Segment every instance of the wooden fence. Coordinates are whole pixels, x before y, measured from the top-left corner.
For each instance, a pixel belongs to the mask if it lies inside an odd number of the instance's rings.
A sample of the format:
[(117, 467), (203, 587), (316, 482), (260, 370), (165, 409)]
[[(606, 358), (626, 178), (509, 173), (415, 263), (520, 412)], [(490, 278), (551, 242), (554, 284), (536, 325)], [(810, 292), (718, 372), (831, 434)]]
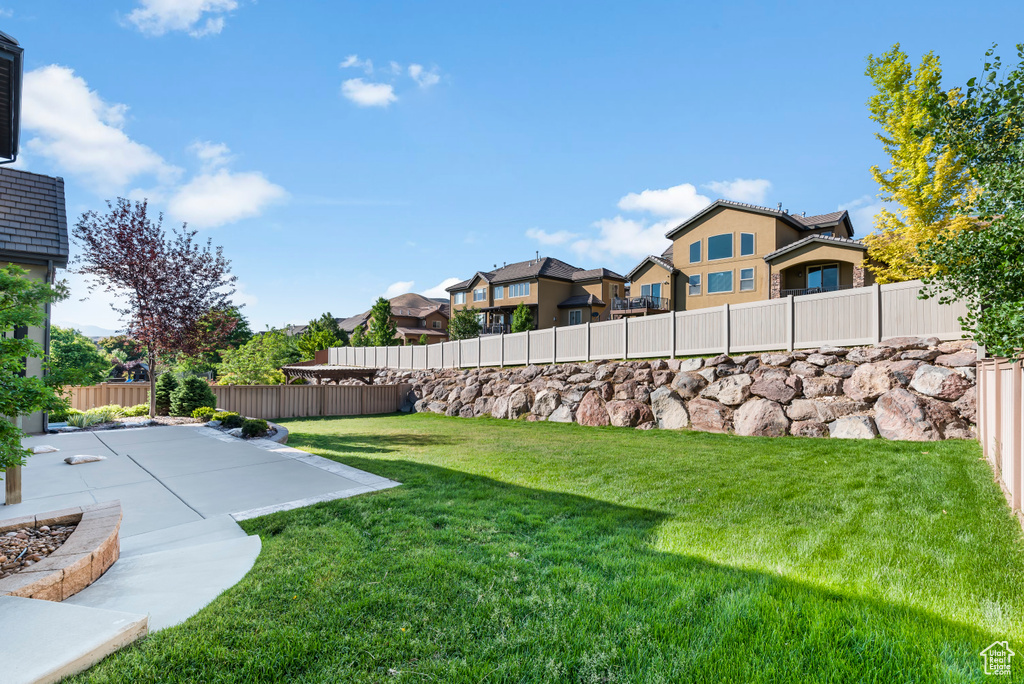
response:
[(832, 292), (625, 319), (439, 343), (423, 347), (343, 347), (327, 350), (330, 365), (409, 369), (461, 368), (612, 359), (630, 359), (802, 349), (826, 345), (849, 346), (874, 343), (886, 338), (904, 336), (933, 336), (946, 340), (962, 337), (958, 317), (967, 314), (963, 304), (941, 305), (937, 299), (917, 299), (922, 287), (920, 280)]
[(991, 465), (1014, 513), (1023, 524), (1022, 498), (1024, 494), (1024, 413), (1024, 368), (1020, 361), (1013, 363), (998, 359), (978, 361), (977, 389), (978, 393), (978, 423), (979, 437), (985, 456)]
[[(247, 417), (268, 419), (315, 416), (338, 416), (383, 414), (397, 411), (409, 389), (408, 385), (262, 385), (253, 386), (228, 385), (211, 387), (217, 398), (217, 408), (237, 412)], [(148, 384), (134, 384), (103, 383), (99, 385), (70, 388), (72, 409), (83, 410), (110, 404), (129, 406), (148, 402)]]

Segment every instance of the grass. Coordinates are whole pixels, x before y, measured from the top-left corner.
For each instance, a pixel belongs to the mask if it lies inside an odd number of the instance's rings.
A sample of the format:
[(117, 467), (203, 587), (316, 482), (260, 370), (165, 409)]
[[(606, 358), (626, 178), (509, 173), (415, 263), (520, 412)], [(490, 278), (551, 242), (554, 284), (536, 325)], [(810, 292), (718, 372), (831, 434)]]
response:
[[(285, 421), (294, 446), (403, 482), (402, 487), (244, 522), (263, 538), (263, 550), (250, 575), (196, 616), (107, 659), (77, 680), (95, 682), (839, 682), (965, 682), (986, 680), (978, 652), (997, 638), (1024, 647), (1024, 540), (975, 444), (761, 438), (418, 415)], [(1013, 681), (1024, 680), (1024, 663), (1015, 663)]]

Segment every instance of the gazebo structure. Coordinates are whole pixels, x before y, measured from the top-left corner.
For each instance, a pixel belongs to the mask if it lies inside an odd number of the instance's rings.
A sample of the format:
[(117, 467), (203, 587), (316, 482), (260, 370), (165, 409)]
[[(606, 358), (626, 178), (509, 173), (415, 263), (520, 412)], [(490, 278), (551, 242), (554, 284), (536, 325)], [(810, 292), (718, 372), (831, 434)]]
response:
[(344, 380), (357, 379), (368, 385), (373, 384), (373, 380), (377, 373), (377, 369), (358, 368), (326, 365), (313, 360), (284, 366), (280, 369), (286, 377), (286, 383), (289, 384), (294, 380), (299, 378), (311, 381), (315, 384), (338, 384)]

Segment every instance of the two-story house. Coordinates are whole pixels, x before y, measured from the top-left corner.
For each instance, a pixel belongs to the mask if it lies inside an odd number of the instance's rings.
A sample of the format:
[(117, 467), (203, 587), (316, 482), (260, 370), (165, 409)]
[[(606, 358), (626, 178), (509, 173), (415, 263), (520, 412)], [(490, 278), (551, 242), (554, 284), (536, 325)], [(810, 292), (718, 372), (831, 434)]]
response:
[(496, 267), (490, 271), (479, 271), (470, 278), (448, 288), (452, 311), (467, 308), (476, 311), (485, 335), (511, 331), (512, 315), (519, 304), (525, 304), (532, 311), (535, 328), (542, 329), (610, 319), (610, 303), (625, 292), (625, 277), (604, 268), (582, 269), (553, 258), (539, 256), (535, 259)]
[[(449, 303), (443, 300), (428, 298), (415, 293), (408, 293), (390, 299), (391, 317), (397, 328), (397, 338), (404, 344), (418, 344), (422, 336), (426, 336), (428, 343), (443, 342), (448, 340), (447, 334), (449, 315)], [(370, 311), (366, 311), (358, 315), (339, 321), (340, 327), (351, 335), (358, 325), (368, 330), (370, 322)]]
[(776, 298), (790, 295), (832, 291), (868, 285), (873, 281), (865, 266), (867, 246), (853, 238), (854, 231), (848, 212), (840, 211), (814, 216), (791, 214), (781, 208), (773, 209), (720, 199), (667, 233), (672, 243), (662, 255), (649, 255), (629, 273), (630, 297), (613, 302), (612, 315), (618, 317), (696, 309)]

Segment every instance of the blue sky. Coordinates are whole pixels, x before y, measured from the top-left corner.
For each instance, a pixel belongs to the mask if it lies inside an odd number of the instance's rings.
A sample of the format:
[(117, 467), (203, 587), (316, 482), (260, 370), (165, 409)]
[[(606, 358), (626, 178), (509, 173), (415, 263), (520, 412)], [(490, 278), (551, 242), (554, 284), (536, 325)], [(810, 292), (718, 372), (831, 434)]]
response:
[[(128, 0), (44, 4), (34, 0), (0, 5), (0, 29), (16, 37), (27, 50), (22, 169), (66, 177), (69, 221), (119, 195), (148, 199), (174, 223), (186, 220), (225, 248), (242, 286), (238, 297), (255, 327), (305, 321), (328, 310), (338, 316), (359, 313), (383, 292), (426, 291), (499, 263), (529, 259), (537, 251), (586, 268), (603, 266), (625, 273), (645, 254), (665, 247), (665, 229), (721, 196), (816, 214), (850, 207), (858, 235), (866, 233), (878, 205), (868, 167), (884, 161), (864, 104), (870, 95), (864, 59), (899, 41), (915, 60), (930, 49), (941, 56), (947, 85), (959, 84), (980, 71), (983, 51), (996, 41), (1008, 56), (1024, 22), (1024, 4), (994, 1), (968, 9), (962, 2), (756, 3), (535, 2), (497, 3), (285, 2), (274, 0)], [(79, 300), (85, 292), (72, 274), (75, 297), (55, 308), (56, 323), (114, 329), (118, 322), (104, 299)]]

